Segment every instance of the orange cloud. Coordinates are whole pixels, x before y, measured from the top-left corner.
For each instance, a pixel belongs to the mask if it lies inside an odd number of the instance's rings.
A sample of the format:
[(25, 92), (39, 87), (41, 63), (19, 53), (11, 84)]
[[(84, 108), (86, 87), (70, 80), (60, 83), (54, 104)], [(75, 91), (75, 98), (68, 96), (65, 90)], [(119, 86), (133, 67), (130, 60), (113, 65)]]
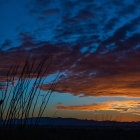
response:
[[(120, 48), (117, 49), (104, 54), (100, 54), (101, 48), (100, 46), (96, 53), (94, 53), (87, 56), (81, 56), (80, 59), (76, 60), (74, 64), (68, 68), (66, 72), (66, 76), (60, 79), (60, 80), (57, 85), (56, 90), (57, 92), (64, 93), (71, 93), (76, 96), (77, 95), (83, 94), (85, 96), (109, 96), (114, 97), (118, 96), (125, 97), (140, 97), (140, 50), (133, 50), (130, 45), (130, 47), (128, 48), (124, 48), (124, 50)], [(44, 91), (48, 90), (49, 85), (45, 84), (42, 88)]]
[(57, 108), (59, 110), (72, 110), (87, 111), (103, 110), (105, 110), (103, 111), (108, 110), (112, 110), (113, 112), (113, 110), (121, 112), (140, 112), (140, 101), (106, 101), (106, 102), (94, 104), (88, 105), (71, 106), (67, 106), (57, 105), (56, 109)]
[[(108, 76), (97, 76), (95, 75), (91, 77), (87, 75), (83, 75), (85, 76), (79, 74), (79, 76), (75, 76), (67, 77), (57, 83), (56, 91), (62, 93), (71, 93), (74, 95), (78, 95), (83, 94), (83, 96), (102, 96), (119, 97), (117, 96), (126, 97), (140, 97), (140, 73), (131, 73), (127, 74), (123, 73), (125, 74), (120, 74)], [(47, 90), (49, 86), (48, 84), (42, 86), (42, 90)]]

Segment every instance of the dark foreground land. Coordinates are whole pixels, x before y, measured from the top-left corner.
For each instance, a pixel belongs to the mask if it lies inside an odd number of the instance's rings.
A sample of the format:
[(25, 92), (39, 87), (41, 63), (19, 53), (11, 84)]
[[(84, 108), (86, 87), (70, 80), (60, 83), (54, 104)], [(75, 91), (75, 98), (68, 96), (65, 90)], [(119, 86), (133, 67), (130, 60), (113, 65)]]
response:
[(30, 139), (36, 140), (34, 139), (43, 140), (136, 140), (134, 139), (138, 140), (140, 137), (140, 129), (129, 129), (113, 128), (102, 127), (98, 128), (93, 128), (75, 127), (46, 127), (28, 128), (24, 128), (17, 127), (19, 128), (2, 129), (1, 127), (0, 132), (0, 140), (4, 140), (9, 139), (9, 140), (13, 139), (18, 140), (32, 140)]
[(103, 121), (83, 120), (76, 119), (72, 118), (48, 118), (44, 117), (46, 118), (40, 118), (40, 121), (36, 126), (35, 123), (36, 118), (31, 118), (27, 119), (27, 121), (26, 125), (23, 125), (24, 120), (14, 119), (15, 124), (7, 125), (6, 127), (2, 127), (5, 125), (1, 125), (0, 130), (0, 140), (12, 139), (17, 140), (46, 140), (136, 140), (140, 139), (140, 122), (123, 122)]

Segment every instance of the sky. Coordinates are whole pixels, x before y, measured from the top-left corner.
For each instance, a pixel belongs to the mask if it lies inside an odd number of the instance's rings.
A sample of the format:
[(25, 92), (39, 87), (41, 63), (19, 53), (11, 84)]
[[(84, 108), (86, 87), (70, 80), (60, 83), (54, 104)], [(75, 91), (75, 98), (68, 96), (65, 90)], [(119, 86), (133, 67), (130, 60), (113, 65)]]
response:
[(44, 116), (57, 117), (63, 117), (102, 120), (106, 119), (118, 121), (140, 121), (140, 0), (57, 0), (0, 0), (0, 81), (1, 83), (5, 82), (7, 72), (10, 67), (18, 62), (22, 65), (26, 58), (33, 60), (40, 60), (46, 56), (50, 56), (52, 60), (50, 68), (49, 76), (46, 75), (46, 80), (41, 89), (42, 97), (46, 93), (50, 85), (50, 81), (55, 78), (58, 72), (61, 74), (56, 87), (52, 95), (48, 107), (47, 105), (48, 111)]

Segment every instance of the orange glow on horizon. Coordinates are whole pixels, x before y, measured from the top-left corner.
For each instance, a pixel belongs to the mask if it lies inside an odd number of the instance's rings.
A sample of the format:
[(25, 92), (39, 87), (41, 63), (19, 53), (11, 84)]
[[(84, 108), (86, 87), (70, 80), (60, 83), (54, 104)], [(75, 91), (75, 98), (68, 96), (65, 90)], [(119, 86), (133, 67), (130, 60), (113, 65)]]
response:
[[(128, 100), (130, 101), (108, 101), (100, 103), (93, 104), (89, 105), (69, 106), (60, 105), (56, 106), (56, 109), (59, 110), (76, 111), (87, 112), (91, 112), (92, 115), (93, 113), (93, 116), (86, 117), (88, 118), (86, 119), (91, 119), (101, 121), (105, 120), (116, 121), (125, 122), (140, 121), (140, 101)], [(81, 116), (77, 118), (84, 118)]]

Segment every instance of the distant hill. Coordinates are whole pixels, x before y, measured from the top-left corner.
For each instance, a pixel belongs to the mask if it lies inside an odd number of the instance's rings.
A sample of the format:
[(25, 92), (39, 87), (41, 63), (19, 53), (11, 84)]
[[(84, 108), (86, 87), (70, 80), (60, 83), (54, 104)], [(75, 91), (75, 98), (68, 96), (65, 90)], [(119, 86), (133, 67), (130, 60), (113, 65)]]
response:
[[(116, 127), (128, 129), (134, 128), (132, 129), (140, 129), (140, 122), (123, 122), (107, 121), (101, 121), (87, 120), (83, 120), (72, 118), (63, 118), (59, 117), (57, 118), (45, 117), (41, 117), (39, 122), (38, 125), (43, 126), (57, 126), (55, 127), (59, 126), (66, 127), (66, 126), (71, 127), (80, 127), (97, 128), (105, 127), (110, 128), (111, 126), (111, 128), (115, 127), (116, 129)], [(37, 118), (28, 118), (27, 120), (27, 124), (34, 124), (36, 122)], [(25, 120), (14, 119), (13, 121), (17, 124), (19, 124), (23, 121)]]

